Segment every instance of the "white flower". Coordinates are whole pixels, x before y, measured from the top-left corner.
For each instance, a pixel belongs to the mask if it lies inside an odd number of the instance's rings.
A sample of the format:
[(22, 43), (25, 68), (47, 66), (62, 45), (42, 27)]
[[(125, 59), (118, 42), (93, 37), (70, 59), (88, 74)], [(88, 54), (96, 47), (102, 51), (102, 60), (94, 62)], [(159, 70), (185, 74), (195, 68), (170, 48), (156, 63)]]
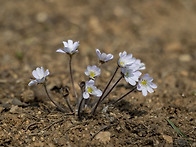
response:
[(142, 91), (142, 93), (145, 97), (147, 94), (147, 92), (152, 93), (155, 91), (153, 89), (157, 88), (157, 85), (153, 83), (152, 84), (153, 78), (149, 77), (148, 73), (147, 75), (146, 73), (140, 80), (138, 83), (137, 88), (139, 91)]
[(86, 69), (85, 74), (91, 78), (92, 79), (96, 78), (95, 77), (100, 75), (101, 71), (102, 70), (95, 65), (91, 66), (87, 66), (87, 71)]
[(132, 54), (128, 54), (128, 56), (126, 51), (125, 50), (122, 54), (120, 51), (119, 55), (120, 57), (118, 61), (118, 65), (121, 67), (125, 67), (129, 66), (134, 63), (136, 59), (132, 57)]
[(43, 67), (40, 67), (42, 68), (37, 67), (36, 70), (33, 70), (32, 74), (34, 77), (36, 79), (31, 81), (31, 83), (30, 81), (28, 85), (30, 86), (37, 83), (44, 83), (47, 76), (50, 74), (48, 68), (45, 72)]
[(79, 41), (73, 43), (73, 41), (71, 40), (66, 41), (68, 42), (63, 41), (64, 47), (64, 49), (59, 49), (55, 51), (61, 53), (66, 53), (70, 55), (74, 55), (73, 54), (78, 52), (77, 47), (78, 49), (79, 43)]
[(130, 68), (126, 67), (128, 68), (122, 68), (121, 71), (123, 74), (126, 81), (133, 86), (137, 84), (135, 83), (138, 82), (139, 76), (140, 78), (141, 72), (139, 71), (135, 71)]
[(141, 63), (141, 60), (137, 59), (136, 59), (134, 63), (129, 66), (129, 68), (135, 71), (140, 70), (145, 70), (146, 68), (144, 63)]
[(100, 61), (104, 63), (109, 61), (110, 60), (114, 59), (113, 58), (113, 55), (111, 54), (101, 53), (99, 49), (96, 49), (96, 52), (98, 57)]
[(85, 92), (83, 92), (83, 97), (84, 99), (88, 99), (90, 96), (91, 95), (95, 95), (93, 96), (100, 97), (102, 95), (102, 91), (96, 88), (96, 86), (94, 86), (94, 81), (92, 80), (90, 80), (86, 82), (85, 85)]

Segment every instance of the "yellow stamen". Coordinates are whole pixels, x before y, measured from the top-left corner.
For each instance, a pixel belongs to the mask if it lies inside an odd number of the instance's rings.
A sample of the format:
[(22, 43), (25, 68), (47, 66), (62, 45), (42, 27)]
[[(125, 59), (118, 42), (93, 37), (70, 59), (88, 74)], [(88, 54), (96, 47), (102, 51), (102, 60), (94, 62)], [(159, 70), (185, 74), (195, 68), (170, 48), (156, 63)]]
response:
[(141, 84), (143, 85), (147, 85), (147, 81), (146, 80), (142, 80)]
[(93, 78), (95, 75), (95, 73), (94, 72), (90, 72), (90, 76)]
[(87, 89), (88, 93), (92, 93), (93, 89), (92, 91), (92, 88), (88, 87)]
[(123, 67), (124, 63), (125, 62), (120, 62), (120, 66), (121, 64)]
[(126, 72), (125, 76), (128, 76), (129, 74), (130, 73)]

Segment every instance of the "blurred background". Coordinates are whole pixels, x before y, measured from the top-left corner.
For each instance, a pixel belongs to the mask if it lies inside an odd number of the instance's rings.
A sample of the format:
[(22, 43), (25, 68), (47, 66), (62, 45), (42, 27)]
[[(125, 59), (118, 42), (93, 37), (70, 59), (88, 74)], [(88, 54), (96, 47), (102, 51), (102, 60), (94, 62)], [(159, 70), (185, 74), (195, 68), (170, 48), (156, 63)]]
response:
[[(196, 26), (195, 13), (196, 9), (195, 2), (191, 0), (184, 1), (182, 0), (167, 1), (141, 0), (125, 0), (121, 1), (115, 0), (110, 0), (106, 1), (102, 0), (96, 0), (92, 1), (88, 0), (70, 1), (56, 1), (52, 0), (34, 1), (27, 1), (23, 0), (15, 1), (6, 1), (0, 0), (1, 13), (0, 24), (1, 33), (0, 37), (1, 43), (1, 68), (8, 62), (15, 61), (15, 58), (9, 54), (5, 55), (5, 53), (11, 53), (20, 54), (20, 51), (28, 59), (31, 64), (38, 64), (35, 62), (43, 62), (41, 58), (52, 53), (56, 56), (55, 49), (62, 47), (62, 40), (72, 39), (76, 41), (79, 40), (81, 44), (80, 49), (81, 54), (84, 55), (94, 49), (98, 48), (114, 53), (126, 50), (135, 54), (153, 53), (159, 55), (163, 53), (174, 54), (181, 53), (182, 55), (186, 53), (191, 53), (190, 56), (195, 58), (195, 46)], [(9, 67), (16, 67), (16, 63), (12, 63)]]
[[(26, 75), (25, 80), (36, 66), (43, 66), (50, 69), (51, 73), (56, 72), (61, 72), (67, 67), (67, 57), (54, 51), (59, 48), (63, 48), (62, 42), (71, 39), (75, 41), (80, 41), (80, 54), (76, 54), (76, 58), (83, 62), (74, 61), (76, 73), (83, 72), (87, 65), (97, 64), (97, 60), (95, 50), (97, 48), (107, 53), (111, 53), (115, 55), (114, 62), (107, 67), (110, 73), (114, 69), (113, 67), (118, 58), (118, 53), (125, 50), (146, 63), (147, 68), (147, 72), (159, 79), (170, 84), (172, 78), (174, 89), (177, 85), (182, 86), (181, 94), (185, 90), (181, 83), (186, 81), (175, 79), (177, 73), (182, 80), (182, 76), (192, 81), (193, 78), (196, 79), (195, 73), (196, 69), (195, 65), (196, 55), (196, 44), (195, 40), (196, 36), (196, 21), (195, 17), (196, 9), (196, 3), (191, 0), (184, 1), (182, 0), (167, 1), (141, 0), (109, 0), (107, 1), (101, 0), (58, 1), (51, 0), (35, 1), (27, 1), (23, 0), (15, 1), (6, 1), (0, 0), (0, 29), (1, 33), (0, 38), (1, 42), (0, 59), (0, 70), (2, 73), (6, 70), (18, 70), (15, 74), (15, 78), (21, 78)], [(190, 84), (183, 84), (190, 89), (196, 89), (195, 83), (191, 82)], [(165, 86), (162, 91), (166, 88)]]

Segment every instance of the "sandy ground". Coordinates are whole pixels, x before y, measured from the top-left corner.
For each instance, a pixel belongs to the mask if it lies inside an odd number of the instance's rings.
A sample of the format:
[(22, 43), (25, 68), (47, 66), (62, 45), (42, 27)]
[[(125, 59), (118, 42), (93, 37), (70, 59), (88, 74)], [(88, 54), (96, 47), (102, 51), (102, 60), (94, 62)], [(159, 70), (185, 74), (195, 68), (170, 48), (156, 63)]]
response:
[[(48, 0), (38, 1), (12, 0), (8, 1), (0, 0), (0, 77), (0, 146), (109, 146), (178, 146), (182, 147), (187, 146), (196, 146), (196, 29), (196, 3), (191, 0), (168, 0), (164, 1), (154, 0), (115, 0), (61, 1)], [(95, 49), (98, 48), (102, 51), (114, 54), (114, 60), (102, 66), (102, 73), (97, 82), (97, 87), (103, 90), (115, 69), (119, 52), (126, 51), (135, 57), (142, 60), (146, 65), (146, 69), (143, 73), (148, 73), (154, 78), (154, 82), (158, 85), (156, 92), (145, 97), (139, 92), (135, 92), (129, 95), (122, 101), (105, 112), (101, 111), (103, 107), (129, 90), (130, 86), (123, 79), (99, 108), (95, 116), (88, 114), (88, 107), (84, 112), (82, 120), (78, 120), (77, 116), (71, 115), (69, 110), (61, 93), (60, 89), (66, 86), (71, 87), (68, 66), (68, 55), (56, 53), (56, 49), (63, 47), (62, 40), (66, 41), (69, 39), (76, 41), (80, 41), (79, 53), (73, 56), (73, 61), (74, 77), (76, 88), (80, 95), (80, 89), (77, 83), (89, 79), (83, 74), (87, 66), (97, 64), (97, 60)], [(57, 110), (55, 106), (48, 100), (43, 88), (41, 85), (29, 87), (28, 84), (32, 76), (31, 72), (37, 67), (42, 67), (50, 70), (51, 75), (48, 78), (48, 90), (55, 100), (64, 106), (67, 112), (63, 113)], [(186, 137), (184, 137), (175, 131), (168, 122), (168, 118)], [(72, 98), (71, 104), (74, 105), (74, 99)], [(117, 75), (114, 82), (118, 77)]]

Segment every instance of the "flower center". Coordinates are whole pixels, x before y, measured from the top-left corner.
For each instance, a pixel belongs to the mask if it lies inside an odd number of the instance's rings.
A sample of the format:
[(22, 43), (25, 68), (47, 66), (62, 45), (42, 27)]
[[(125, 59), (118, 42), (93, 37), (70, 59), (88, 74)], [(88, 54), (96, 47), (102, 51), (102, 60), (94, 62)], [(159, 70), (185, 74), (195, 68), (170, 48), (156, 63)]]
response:
[(121, 65), (123, 66), (124, 64), (125, 63), (121, 61), (120, 64)]
[(129, 74), (129, 72), (126, 72), (125, 76), (128, 76)]
[(88, 93), (92, 93), (93, 89), (92, 91), (92, 88), (88, 87), (87, 89)]
[(95, 73), (94, 72), (90, 72), (90, 76), (93, 78), (95, 75)]
[(141, 84), (143, 85), (147, 85), (147, 81), (146, 80), (142, 80)]

